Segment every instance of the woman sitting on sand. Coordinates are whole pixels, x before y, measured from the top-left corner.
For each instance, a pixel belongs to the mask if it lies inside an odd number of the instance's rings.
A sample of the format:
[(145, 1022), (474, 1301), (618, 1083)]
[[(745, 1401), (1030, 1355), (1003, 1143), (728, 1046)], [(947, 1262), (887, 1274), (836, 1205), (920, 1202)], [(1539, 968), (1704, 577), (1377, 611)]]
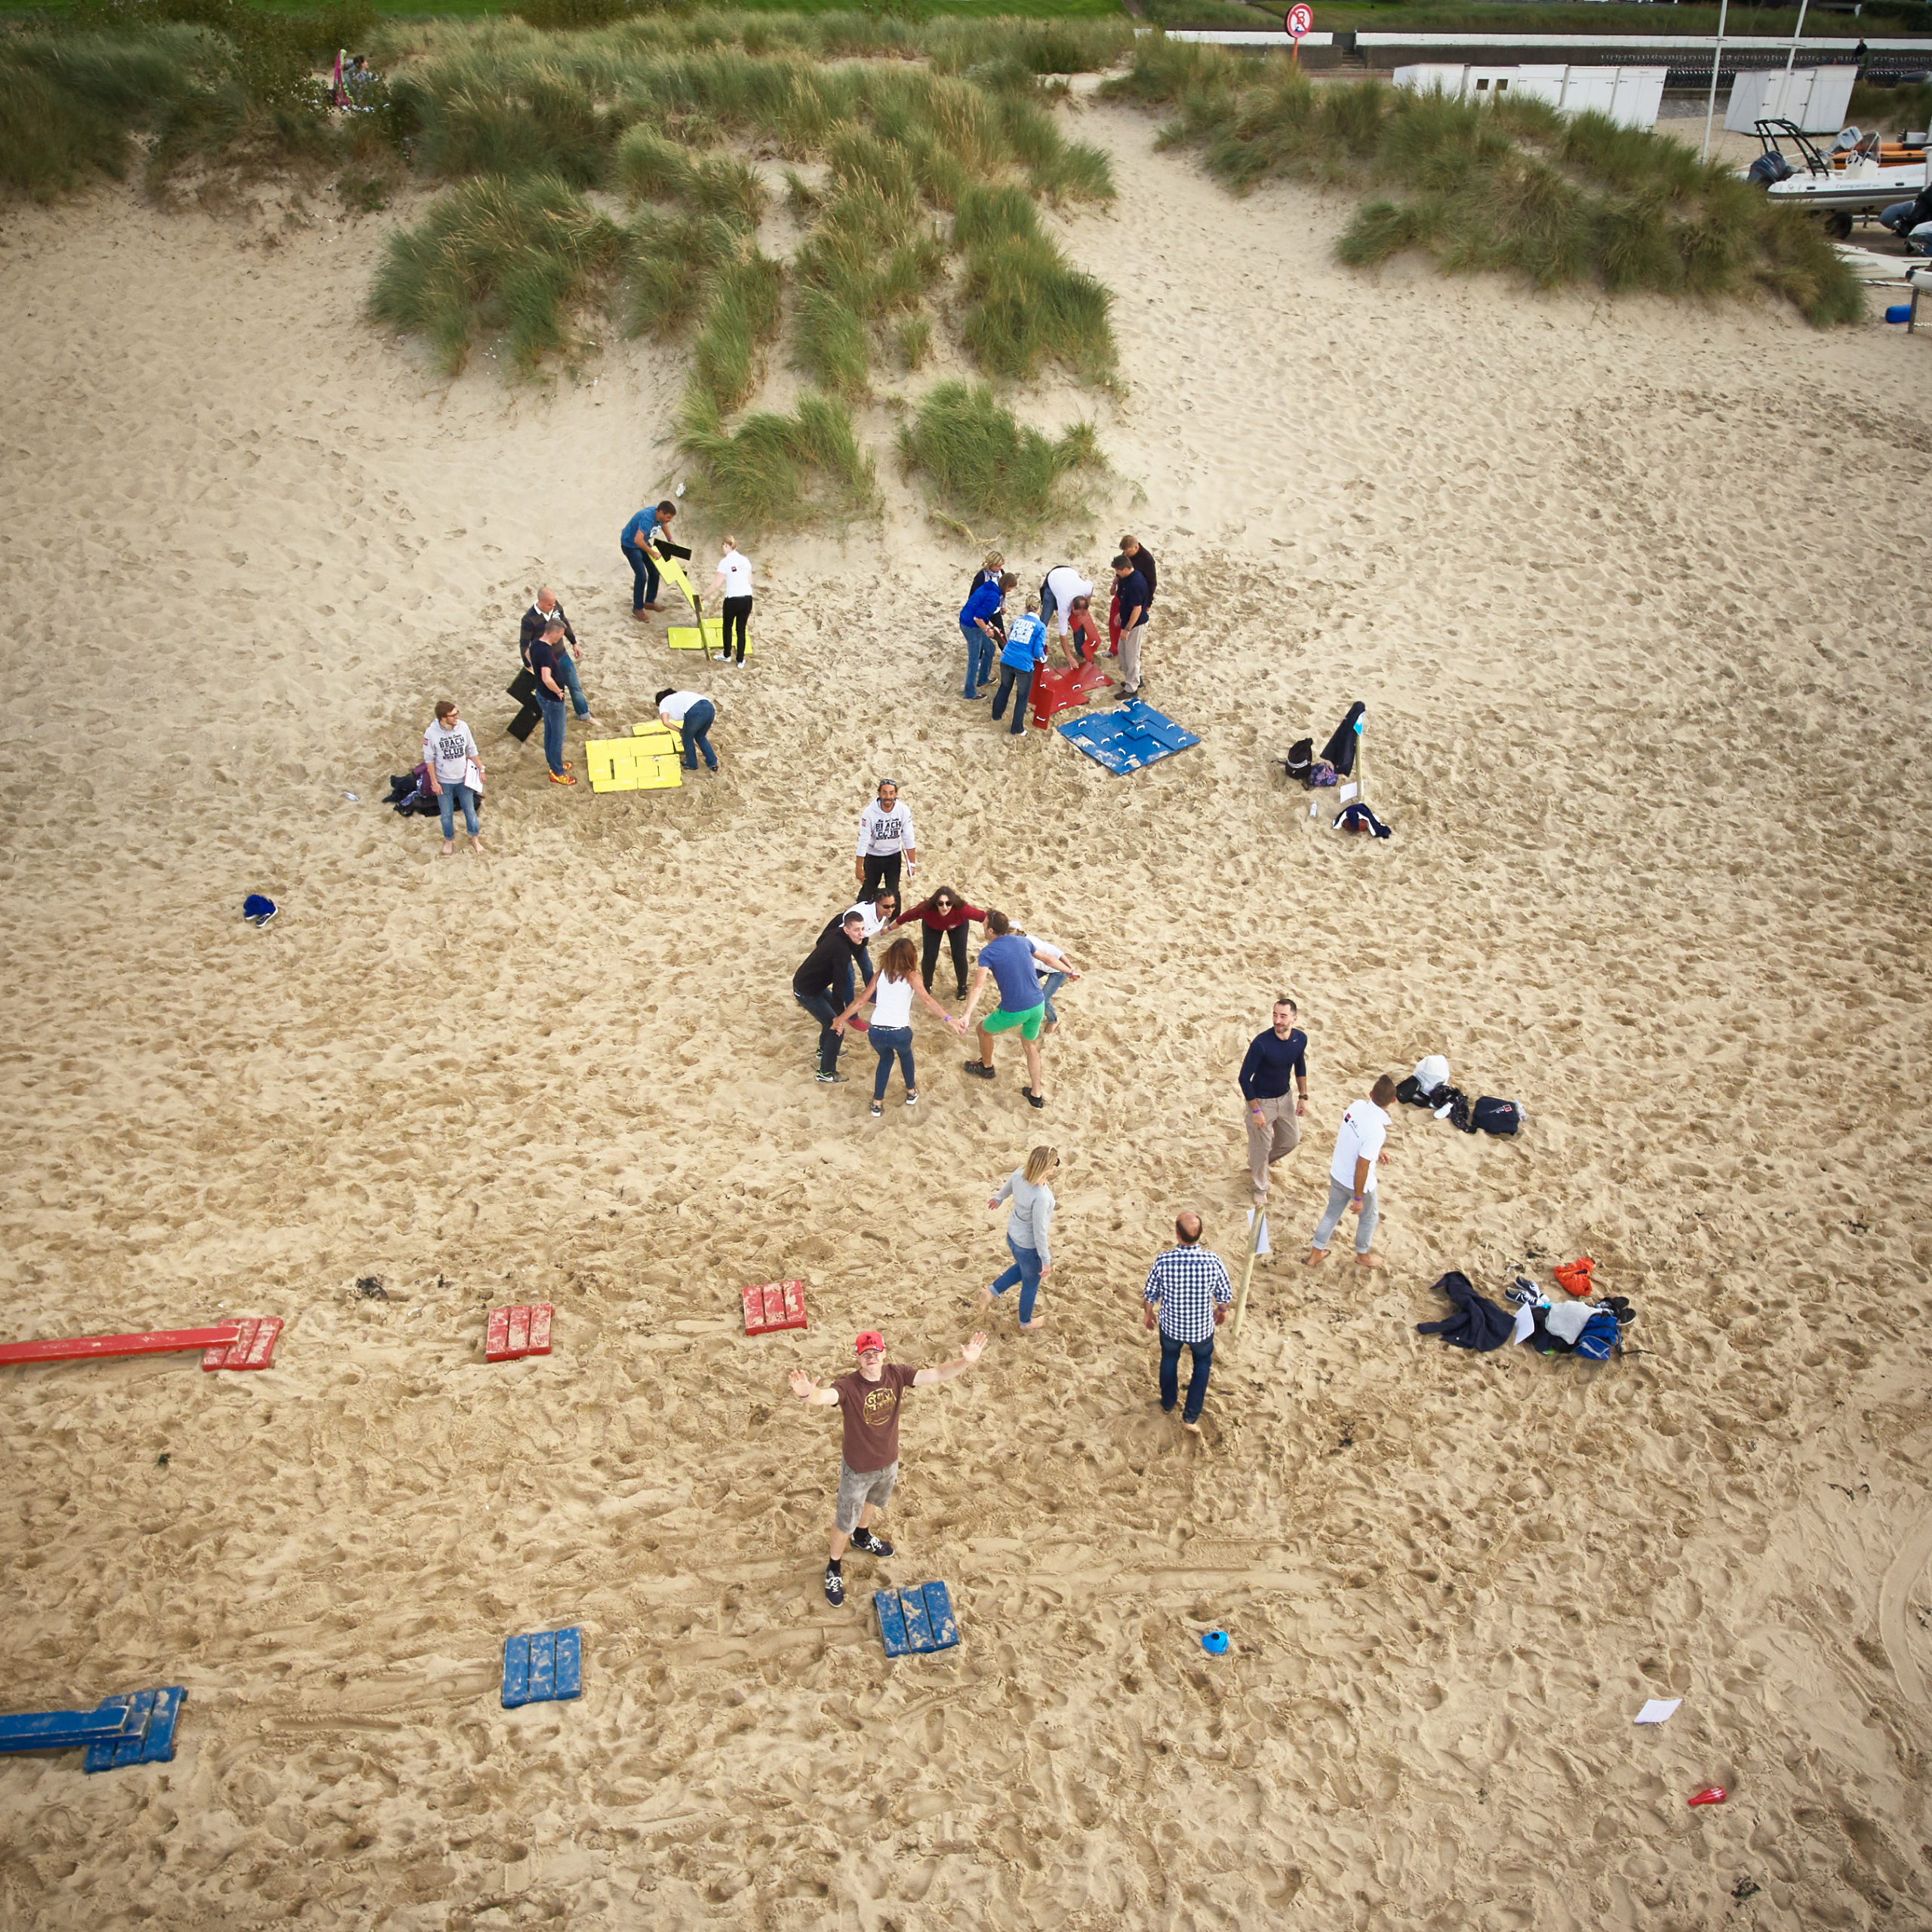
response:
[(1034, 1331), (1044, 1325), (1044, 1316), (1033, 1314), (1036, 1296), (1051, 1266), (1048, 1237), (1056, 1199), (1047, 1181), (1060, 1165), (1057, 1151), (1050, 1146), (1035, 1147), (1022, 1168), (1017, 1168), (987, 1202), (989, 1210), (1010, 1197), (1013, 1204), (1005, 1237), (1014, 1263), (982, 1292), (980, 1312), (1017, 1284), (1021, 1287), (1018, 1325), (1022, 1331)]
[(910, 1023), (911, 1002), (915, 995), (952, 1029), (963, 1034), (964, 1025), (946, 1013), (918, 982), (918, 950), (909, 937), (894, 940), (884, 952), (881, 966), (848, 1006), (832, 1021), (833, 1030), (841, 1034), (869, 997), (875, 1001), (868, 1036), (878, 1057), (870, 1113), (880, 1117), (894, 1057), (897, 1054), (906, 1091), (905, 1106), (913, 1106), (918, 1100)]

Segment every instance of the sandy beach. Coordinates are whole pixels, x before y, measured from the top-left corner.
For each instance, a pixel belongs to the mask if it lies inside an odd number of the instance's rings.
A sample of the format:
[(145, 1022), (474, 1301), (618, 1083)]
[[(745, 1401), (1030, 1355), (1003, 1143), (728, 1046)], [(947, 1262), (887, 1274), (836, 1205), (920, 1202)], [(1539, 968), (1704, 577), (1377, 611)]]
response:
[[(716, 700), (716, 778), (598, 798), (507, 738), (517, 618), (538, 585), (572, 617), (598, 714), (619, 732), (695, 673), (632, 623), (617, 532), (678, 480), (675, 352), (616, 340), (544, 386), (449, 381), (361, 318), (384, 235), (421, 202), (349, 221), (285, 190), (232, 212), (157, 212), (126, 189), (0, 214), (0, 557), (10, 588), (0, 1254), (13, 1337), (199, 1324), (235, 1312), (288, 1326), (262, 1375), (208, 1375), (194, 1356), (6, 1371), (8, 1710), (85, 1706), (111, 1692), (186, 1687), (177, 1757), (88, 1778), (73, 1753), (0, 1760), (0, 1928), (1295, 1926), (1354, 1932), (1932, 1925), (1926, 701), (1921, 602), (1932, 344), (1878, 320), (1826, 334), (1786, 308), (1536, 296), (1496, 281), (1333, 261), (1347, 201), (1278, 185), (1235, 200), (1152, 116), (1090, 107), (1079, 137), (1102, 146), (1116, 208), (1051, 220), (1068, 251), (1113, 288), (1124, 382), (1029, 392), (1038, 421), (1094, 414), (1114, 470), (1088, 521), (1035, 542), (940, 529), (897, 475), (893, 380), (863, 416), (888, 502), (884, 525), (746, 546), (757, 571), (755, 657), (700, 669)], [(857, 815), (894, 775), (920, 829), (922, 888), (947, 883), (1073, 949), (1087, 966), (1026, 1106), (1003, 1046), (998, 1080), (915, 1012), (922, 1102), (866, 1117), (868, 1049), (817, 1087), (789, 976), (850, 892)], [(1013, 742), (959, 698), (958, 608), (982, 541), (1004, 541), (1023, 586), (1065, 560), (1105, 565), (1123, 528), (1161, 565), (1145, 693), (1198, 749), (1111, 777), (1054, 735)], [(792, 1368), (842, 1374), (881, 1326), (898, 1361), (955, 1354), (1002, 1263), (1002, 1217), (983, 1204), (1039, 1141), (1063, 1157), (1048, 1327), (1017, 1333), (1009, 1306), (964, 1378), (907, 1397), (896, 1555), (820, 1592), (838, 1426), (787, 1392)], [(1140, 1285), (1183, 1206), (1238, 1272), (1247, 1202), (1236, 1068), (1278, 992), (1300, 1002), (1312, 1105), (1300, 1150), (1276, 1170), (1265, 1262), (1198, 1441), (1156, 1406)], [(1443, 1051), (1470, 1094), (1512, 1097), (1529, 1117), (1512, 1142), (1396, 1110), (1379, 1241), (1386, 1272), (1297, 1262), (1324, 1195), (1337, 1122), (1377, 1074)], [(1640, 1311), (1629, 1353), (1602, 1366), (1444, 1350), (1416, 1325), (1458, 1268), (1494, 1293), (1581, 1252)], [(447, 695), (488, 761), (491, 856), (383, 808)], [(1369, 792), (1386, 843), (1328, 830), (1276, 761), (1367, 704)], [(585, 1685), (574, 1703), (497, 1701), (503, 1640), (514, 1631), (582, 1626)], [(946, 1580), (961, 1647), (888, 1664), (869, 1614), (877, 1583)], [(548, 1300), (555, 1352), (486, 1366), (485, 1312)], [(803, 1277), (804, 1334), (747, 1340), (745, 1283)], [(1647, 1698), (1681, 1697), (1668, 1724), (1636, 1727)]]

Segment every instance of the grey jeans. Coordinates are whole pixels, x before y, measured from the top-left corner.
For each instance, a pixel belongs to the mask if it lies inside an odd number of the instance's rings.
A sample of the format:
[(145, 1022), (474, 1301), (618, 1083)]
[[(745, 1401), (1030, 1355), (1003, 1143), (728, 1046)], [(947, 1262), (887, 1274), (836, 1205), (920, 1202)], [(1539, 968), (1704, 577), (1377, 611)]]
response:
[[(1311, 1241), (1312, 1248), (1325, 1251), (1343, 1214), (1354, 1198), (1351, 1185), (1331, 1179), (1328, 1199)], [(1379, 1195), (1373, 1189), (1365, 1193), (1356, 1231), (1355, 1251), (1358, 1254), (1369, 1252), (1379, 1211)]]
[(841, 1461), (835, 1523), (838, 1533), (849, 1536), (857, 1527), (863, 1509), (869, 1505), (884, 1508), (896, 1484), (897, 1461), (880, 1470), (861, 1472), (851, 1469)]
[(1119, 645), (1119, 665), (1123, 686), (1129, 691), (1137, 690), (1140, 681), (1140, 657), (1146, 626), (1144, 621), (1122, 632)]

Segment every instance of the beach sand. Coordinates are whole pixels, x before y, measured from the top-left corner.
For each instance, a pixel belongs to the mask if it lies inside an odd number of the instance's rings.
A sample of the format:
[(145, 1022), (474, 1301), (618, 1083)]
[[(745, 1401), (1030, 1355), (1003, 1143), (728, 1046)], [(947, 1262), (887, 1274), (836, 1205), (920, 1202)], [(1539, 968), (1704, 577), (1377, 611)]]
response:
[[(1235, 202), (1115, 109), (1082, 117), (1113, 157), (1118, 210), (1055, 220), (1117, 294), (1118, 398), (1051, 383), (1028, 405), (1063, 423), (1096, 407), (1115, 470), (1089, 521), (1006, 546), (1025, 585), (1132, 527), (1158, 556), (1146, 696), (1203, 741), (1117, 780), (1054, 737), (1013, 743), (958, 697), (957, 605), (978, 543), (945, 532), (882, 460), (884, 528), (747, 546), (758, 571), (756, 653), (703, 672), (724, 765), (679, 791), (595, 798), (503, 737), (515, 620), (537, 585), (555, 586), (586, 647), (586, 681), (621, 731), (695, 672), (632, 625), (616, 535), (678, 473), (675, 354), (612, 343), (543, 386), (504, 386), (487, 357), (454, 383), (359, 318), (383, 235), (414, 205), (355, 222), (158, 212), (122, 190), (0, 216), (0, 535), (13, 617), (5, 719), (8, 1105), (0, 1124), (8, 1330), (17, 1337), (281, 1316), (272, 1368), (205, 1376), (193, 1356), (5, 1371), (9, 1709), (187, 1687), (173, 1763), (85, 1779), (71, 1754), (0, 1764), (0, 1926), (1558, 1928), (1932, 1924), (1923, 600), (1931, 343), (1869, 323), (1830, 334), (1781, 309), (1537, 297), (1399, 263), (1378, 278), (1329, 251), (1346, 207), (1276, 186)], [(857, 1044), (838, 1088), (814, 1084), (789, 977), (852, 887), (851, 837), (874, 780), (896, 776), (917, 817), (920, 884), (949, 884), (1054, 936), (1090, 970), (1062, 995), (1042, 1115), (1024, 1106), (1010, 1044), (995, 1084), (968, 1082), (961, 1046), (921, 1013), (921, 1102), (869, 1120)], [(1048, 1327), (1020, 1337), (1001, 1305), (962, 1379), (908, 1396), (903, 1477), (886, 1520), (899, 1554), (854, 1561), (835, 1613), (823, 1602), (838, 1424), (787, 1392), (789, 1371), (843, 1373), (862, 1327), (914, 1364), (955, 1355), (1001, 1260), (990, 1186), (1043, 1139), (1064, 1155)], [(1235, 1073), (1287, 991), (1311, 1040), (1301, 1149), (1277, 1169), (1266, 1261), (1238, 1342), (1223, 1337), (1199, 1441), (1158, 1414), (1137, 1296), (1177, 1209), (1239, 1270), (1247, 1188)], [(1447, 1054), (1457, 1084), (1524, 1106), (1525, 1133), (1487, 1140), (1399, 1109), (1383, 1184), (1386, 1272), (1299, 1266), (1338, 1118), (1377, 1073)], [(1635, 1305), (1633, 1352), (1599, 1368), (1527, 1352), (1469, 1356), (1414, 1333), (1444, 1310), (1431, 1285), (1589, 1254)], [(434, 700), (460, 701), (488, 759), (492, 857), (438, 858), (434, 826), (379, 802)], [(1390, 842), (1345, 840), (1272, 762), (1367, 704), (1368, 792)], [(580, 1624), (584, 1694), (504, 1712), (503, 1640)], [(869, 1593), (938, 1577), (964, 1641), (887, 1664)], [(556, 1309), (548, 1358), (488, 1367), (493, 1304)], [(811, 1326), (748, 1340), (739, 1291), (802, 1276)], [(283, 909), (260, 931), (238, 918), (264, 891)], [(1648, 1697), (1681, 1697), (1669, 1724), (1638, 1728)]]

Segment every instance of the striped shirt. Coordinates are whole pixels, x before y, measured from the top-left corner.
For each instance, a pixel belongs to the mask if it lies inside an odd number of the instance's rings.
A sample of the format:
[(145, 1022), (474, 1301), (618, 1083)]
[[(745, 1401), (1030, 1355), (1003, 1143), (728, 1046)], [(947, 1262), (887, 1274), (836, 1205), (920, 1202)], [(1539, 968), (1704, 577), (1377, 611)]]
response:
[(1146, 1304), (1159, 1306), (1159, 1329), (1166, 1337), (1183, 1343), (1199, 1343), (1209, 1340), (1214, 1334), (1213, 1305), (1231, 1303), (1233, 1293), (1227, 1272), (1218, 1255), (1198, 1246), (1173, 1248), (1159, 1255), (1149, 1270), (1143, 1296)]

